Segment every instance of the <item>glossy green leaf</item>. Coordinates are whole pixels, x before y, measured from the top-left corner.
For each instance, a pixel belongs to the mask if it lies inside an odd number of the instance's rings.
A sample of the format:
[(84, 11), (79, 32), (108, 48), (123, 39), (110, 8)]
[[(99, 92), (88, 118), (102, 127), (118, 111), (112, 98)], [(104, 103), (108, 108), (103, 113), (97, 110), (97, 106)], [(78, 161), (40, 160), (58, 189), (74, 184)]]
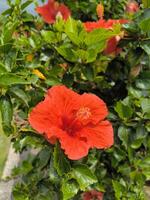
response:
[(131, 107), (129, 106), (131, 105), (125, 105), (125, 104), (121, 102), (117, 102), (116, 107), (115, 105), (115, 110), (118, 114), (121, 119), (127, 119), (132, 117), (133, 111)]
[(58, 174), (58, 175), (62, 176), (63, 174), (68, 172), (70, 170), (70, 166), (69, 162), (60, 148), (59, 144), (57, 143), (55, 146), (53, 155), (54, 157), (54, 166)]
[(127, 128), (123, 126), (120, 126), (118, 130), (118, 136), (122, 142), (122, 143), (127, 149), (128, 145), (128, 135), (130, 134), (130, 130)]
[(89, 186), (97, 182), (97, 178), (96, 177), (88, 167), (84, 165), (78, 165), (74, 167), (71, 174), (72, 178), (73, 178), (77, 181), (79, 185), (81, 190), (84, 190)]
[(73, 48), (65, 45), (62, 46), (56, 48), (56, 49), (61, 56), (62, 56), (67, 60), (71, 62), (75, 62), (79, 60), (78, 59), (76, 55), (72, 49)]
[[(32, 79), (32, 77), (26, 80), (23, 76), (19, 76), (15, 74), (12, 74), (8, 73), (10, 74), (5, 74), (0, 76), (0, 86), (8, 86), (16, 84), (31, 84), (34, 79)], [(37, 77), (35, 80), (36, 82)], [(35, 77), (34, 75), (33, 78)]]
[(74, 44), (79, 45), (83, 43), (83, 36), (86, 37), (86, 33), (83, 28), (82, 23), (79, 21), (77, 21), (71, 18), (70, 18), (66, 21), (65, 26), (65, 32), (70, 39)]
[(131, 147), (134, 149), (138, 149), (141, 145), (143, 141), (143, 139), (141, 137), (140, 139), (136, 139), (136, 140), (132, 142)]
[(79, 187), (77, 183), (73, 180), (68, 180), (68, 181), (64, 179), (62, 182), (62, 185), (61, 190), (63, 194), (63, 200), (69, 200), (76, 195), (79, 189)]
[(36, 167), (37, 165), (39, 169), (41, 169), (47, 165), (50, 159), (51, 155), (51, 151), (50, 147), (46, 147), (42, 149), (38, 154), (36, 158), (37, 158)]

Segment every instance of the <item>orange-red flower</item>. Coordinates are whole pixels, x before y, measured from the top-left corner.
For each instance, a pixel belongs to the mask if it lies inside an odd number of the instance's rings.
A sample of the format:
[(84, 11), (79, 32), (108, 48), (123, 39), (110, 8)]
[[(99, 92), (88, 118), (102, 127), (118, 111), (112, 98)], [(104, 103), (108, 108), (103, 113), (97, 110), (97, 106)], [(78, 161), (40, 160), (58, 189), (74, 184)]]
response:
[[(114, 20), (110, 19), (106, 21), (107, 20), (101, 19), (95, 22), (85, 22), (84, 24), (85, 30), (89, 32), (95, 29), (101, 28), (108, 29), (112, 29), (114, 25), (119, 23), (120, 24), (124, 24), (128, 22), (128, 20), (122, 19), (118, 20)], [(117, 47), (118, 43), (120, 39), (118, 36), (116, 37), (112, 37), (112, 38), (108, 40), (106, 50), (105, 48), (104, 52), (106, 55), (112, 54), (116, 54), (115, 55), (120, 52), (121, 49)]]
[(63, 3), (59, 4), (57, 1), (53, 0), (48, 0), (48, 3), (42, 6), (40, 6), (36, 8), (36, 12), (40, 14), (43, 18), (45, 22), (51, 24), (55, 23), (57, 15), (61, 15), (64, 20), (67, 20), (68, 18), (71, 14), (70, 10), (69, 9), (66, 5), (62, 4)]
[(80, 95), (69, 89), (64, 86), (54, 86), (50, 89), (49, 89), (45, 98), (44, 101), (40, 102), (32, 111), (29, 116), (29, 121), (31, 125), (35, 130), (41, 134), (43, 134), (48, 141), (53, 144), (55, 143), (58, 138), (62, 149), (64, 149), (65, 153), (69, 158), (73, 160), (77, 160), (87, 155), (90, 148), (96, 148), (100, 149), (109, 147), (114, 143), (113, 136), (113, 129), (111, 123), (105, 119), (108, 114), (108, 112), (105, 102), (96, 96), (97, 95), (84, 93), (85, 94)]
[(92, 191), (84, 192), (83, 195), (83, 200), (103, 200), (103, 193), (101, 192), (99, 192), (95, 190), (90, 190)]

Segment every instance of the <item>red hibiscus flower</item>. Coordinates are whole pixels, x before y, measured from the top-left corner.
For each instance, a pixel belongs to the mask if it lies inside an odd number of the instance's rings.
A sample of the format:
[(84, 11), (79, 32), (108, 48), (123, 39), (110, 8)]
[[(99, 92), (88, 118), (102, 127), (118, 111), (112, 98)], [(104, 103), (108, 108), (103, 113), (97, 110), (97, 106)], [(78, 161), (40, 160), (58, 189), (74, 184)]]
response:
[(93, 190), (83, 193), (83, 200), (103, 200), (103, 193), (99, 192), (95, 190)]
[(58, 138), (62, 149), (64, 149), (65, 153), (69, 158), (73, 160), (77, 160), (87, 155), (90, 148), (96, 148), (101, 149), (110, 147), (113, 143), (113, 129), (111, 123), (105, 119), (108, 114), (107, 108), (105, 102), (96, 96), (97, 95), (84, 93), (85, 94), (80, 95), (69, 89), (64, 86), (54, 86), (50, 89), (49, 89), (45, 98), (44, 101), (40, 102), (32, 111), (29, 116), (29, 121), (31, 125), (35, 130), (41, 134), (43, 134), (48, 141), (53, 144), (55, 143)]
[[(124, 24), (128, 22), (128, 20), (122, 19), (118, 20), (114, 20), (110, 19), (106, 21), (107, 20), (101, 19), (96, 22), (85, 22), (84, 24), (85, 30), (89, 32), (95, 29), (101, 28), (108, 29), (112, 29), (114, 25), (118, 23), (120, 24)], [(120, 51), (121, 49), (117, 47), (118, 43), (121, 38), (118, 36), (114, 37), (112, 37), (112, 38), (108, 40), (106, 50), (105, 48), (104, 52), (106, 55), (113, 54), (117, 55)]]
[(59, 4), (58, 2), (55, 2), (55, 0), (48, 0), (48, 3), (42, 6), (36, 8), (36, 12), (40, 14), (44, 19), (45, 22), (51, 24), (55, 23), (56, 17), (56, 16), (60, 14), (64, 20), (67, 20), (68, 18), (71, 14), (71, 13), (68, 7), (63, 4)]

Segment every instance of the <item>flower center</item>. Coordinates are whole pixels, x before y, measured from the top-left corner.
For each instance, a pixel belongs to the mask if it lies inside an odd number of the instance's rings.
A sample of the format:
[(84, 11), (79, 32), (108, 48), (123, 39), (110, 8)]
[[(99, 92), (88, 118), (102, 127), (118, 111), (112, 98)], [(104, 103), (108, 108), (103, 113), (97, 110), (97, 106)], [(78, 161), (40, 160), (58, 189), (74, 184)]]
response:
[(77, 118), (82, 121), (87, 120), (91, 115), (91, 113), (90, 108), (86, 107), (82, 107), (77, 111), (76, 116)]

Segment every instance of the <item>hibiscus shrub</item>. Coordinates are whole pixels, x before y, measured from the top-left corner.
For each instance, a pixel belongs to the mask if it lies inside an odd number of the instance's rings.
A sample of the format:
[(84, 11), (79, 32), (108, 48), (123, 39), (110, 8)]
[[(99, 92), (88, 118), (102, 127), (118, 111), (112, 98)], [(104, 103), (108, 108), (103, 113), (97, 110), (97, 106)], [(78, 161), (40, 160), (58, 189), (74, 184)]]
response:
[(41, 16), (29, 14), (25, 8), (33, 2), (29, 0), (25, 1), (17, 0), (13, 2), (8, 1), (9, 9), (2, 13), (0, 17), (0, 107), (1, 114), (0, 122), (6, 135), (10, 137), (15, 151), (20, 152), (29, 150), (28, 157), (12, 170), (12, 178), (18, 178), (13, 189), (13, 200), (81, 200), (90, 200), (94, 199), (103, 200), (146, 200), (144, 186), (150, 183), (150, 139), (149, 135), (150, 129), (150, 33), (150, 5), (149, 0), (133, 1), (122, 0), (117, 2), (112, 0), (108, 1), (104, 0), (100, 2), (96, 0), (90, 1), (71, 0), (61, 1), (48, 0), (40, 6), (35, 1), (35, 10)]

